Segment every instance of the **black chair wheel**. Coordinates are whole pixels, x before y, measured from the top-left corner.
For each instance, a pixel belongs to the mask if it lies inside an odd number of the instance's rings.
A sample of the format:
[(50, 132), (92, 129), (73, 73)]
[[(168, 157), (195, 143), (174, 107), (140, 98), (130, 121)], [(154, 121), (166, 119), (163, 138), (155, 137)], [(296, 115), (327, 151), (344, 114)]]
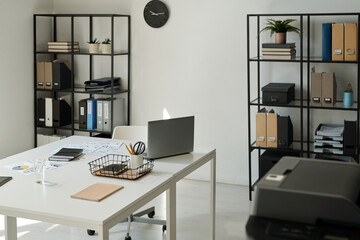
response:
[(147, 214), (149, 218), (153, 218), (155, 214), (155, 211), (152, 211)]
[(88, 229), (87, 232), (87, 234), (91, 236), (95, 234), (95, 230), (92, 230)]
[(162, 228), (163, 234), (166, 230), (166, 225), (163, 225)]
[(131, 240), (131, 237), (129, 236), (125, 236), (125, 240)]

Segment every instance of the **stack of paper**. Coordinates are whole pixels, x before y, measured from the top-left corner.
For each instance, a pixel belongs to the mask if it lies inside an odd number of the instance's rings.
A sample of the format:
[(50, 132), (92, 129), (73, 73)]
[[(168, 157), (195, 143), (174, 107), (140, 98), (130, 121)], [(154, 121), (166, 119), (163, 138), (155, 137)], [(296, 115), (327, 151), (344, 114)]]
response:
[(71, 148), (62, 148), (56, 153), (50, 157), (49, 158), (50, 161), (69, 161), (73, 160), (81, 155), (83, 151), (83, 149)]
[(316, 132), (314, 139), (315, 139), (314, 146), (314, 151), (318, 153), (326, 153), (339, 154), (343, 154), (343, 139), (344, 125), (328, 124), (320, 124), (317, 129)]

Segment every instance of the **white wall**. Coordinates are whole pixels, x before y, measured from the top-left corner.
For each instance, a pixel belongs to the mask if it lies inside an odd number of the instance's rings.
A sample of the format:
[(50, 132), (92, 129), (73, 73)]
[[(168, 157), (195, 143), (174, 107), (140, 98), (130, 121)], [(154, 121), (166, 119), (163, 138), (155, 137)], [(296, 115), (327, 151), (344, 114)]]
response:
[[(143, 8), (149, 0), (106, 0), (102, 1), (88, 0), (63, 0), (54, 2), (54, 13), (117, 13), (132, 14), (132, 87), (131, 124), (144, 125), (150, 120), (161, 118), (163, 108), (167, 109), (172, 116), (196, 115), (196, 132), (195, 145), (217, 147), (217, 159), (218, 181), (242, 184), (247, 184), (248, 178), (247, 128), (246, 53), (246, 14), (253, 13), (318, 12), (348, 12), (360, 9), (360, 2), (346, 0), (342, 1), (328, 0), (311, 1), (265, 0), (244, 1), (234, 0), (164, 0), (170, 9), (170, 19), (164, 27), (158, 29), (148, 28), (143, 19)], [(11, 135), (17, 129), (20, 134), (29, 128), (21, 139), (23, 148), (30, 148), (32, 140), (32, 111), (33, 107), (32, 96), (32, 45), (26, 41), (32, 34), (30, 16), (36, 2), (47, 2), (45, 1), (26, 1), (31, 7), (24, 6), (25, 13), (12, 16), (9, 10), (5, 12), (2, 5), (6, 4), (6, 9), (16, 9), (14, 1), (0, 1), (1, 17), (16, 18), (14, 22), (18, 28), (2, 23), (7, 33), (22, 34), (19, 38), (14, 36), (15, 41), (9, 41), (10, 36), (2, 37), (0, 41), (13, 44), (17, 54), (7, 48), (8, 53), (0, 57), (9, 67), (1, 71), (1, 82), (11, 80), (22, 86), (27, 83), (22, 95), (30, 100), (25, 105), (13, 94), (1, 87), (1, 99), (14, 100), (18, 108), (23, 108), (24, 112), (18, 119), (17, 124), (10, 124), (2, 117), (0, 126), (3, 130), (0, 139), (7, 155), (20, 149)], [(2, 101), (1, 110), (5, 113), (15, 112)], [(207, 178), (207, 172), (199, 171), (196, 177)], [(20, 19), (29, 19), (28, 28)], [(14, 71), (20, 64), (25, 71)], [(43, 7), (36, 5), (36, 11), (40, 11)], [(8, 125), (13, 126), (11, 129), (4, 126)]]
[(51, 13), (53, 9), (53, 2), (46, 0), (29, 0), (23, 1), (15, 0), (0, 0), (0, 29), (1, 33), (0, 42), (0, 108), (1, 113), (0, 116), (0, 158), (10, 155), (32, 148), (34, 144), (34, 118), (33, 111), (34, 107), (33, 86), (33, 13)]

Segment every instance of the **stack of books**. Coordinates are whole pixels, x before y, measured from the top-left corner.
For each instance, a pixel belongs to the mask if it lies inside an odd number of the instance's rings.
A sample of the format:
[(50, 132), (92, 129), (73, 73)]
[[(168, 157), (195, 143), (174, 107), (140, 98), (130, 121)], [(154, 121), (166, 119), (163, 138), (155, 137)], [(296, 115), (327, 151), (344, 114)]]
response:
[[(70, 42), (48, 42), (48, 52), (56, 52), (65, 53), (72, 52), (72, 43)], [(79, 52), (80, 50), (79, 46), (79, 42), (74, 42), (74, 52)]]
[(296, 52), (295, 47), (295, 43), (275, 44), (277, 43), (263, 43), (262, 45), (262, 49), (263, 59), (279, 59), (290, 60), (295, 58)]
[(344, 125), (330, 124), (320, 124), (316, 130), (316, 133), (314, 137), (314, 152), (319, 153), (343, 154), (343, 139)]
[(69, 161), (73, 160), (81, 155), (83, 151), (83, 149), (71, 148), (62, 148), (62, 149), (58, 151), (58, 152), (51, 156), (49, 158), (50, 161)]
[[(84, 82), (86, 91), (95, 92), (100, 92), (111, 91), (111, 77), (105, 77), (103, 78), (95, 79), (86, 81)], [(113, 89), (115, 90), (120, 89), (120, 77), (114, 77), (113, 80)]]

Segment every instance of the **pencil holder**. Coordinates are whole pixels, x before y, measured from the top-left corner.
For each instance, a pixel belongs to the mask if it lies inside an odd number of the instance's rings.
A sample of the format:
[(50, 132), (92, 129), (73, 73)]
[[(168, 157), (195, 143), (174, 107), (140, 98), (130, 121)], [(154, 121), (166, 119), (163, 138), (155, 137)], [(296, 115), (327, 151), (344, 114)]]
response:
[(139, 154), (141, 155), (130, 155), (130, 167), (131, 169), (135, 169), (143, 165), (143, 154)]

